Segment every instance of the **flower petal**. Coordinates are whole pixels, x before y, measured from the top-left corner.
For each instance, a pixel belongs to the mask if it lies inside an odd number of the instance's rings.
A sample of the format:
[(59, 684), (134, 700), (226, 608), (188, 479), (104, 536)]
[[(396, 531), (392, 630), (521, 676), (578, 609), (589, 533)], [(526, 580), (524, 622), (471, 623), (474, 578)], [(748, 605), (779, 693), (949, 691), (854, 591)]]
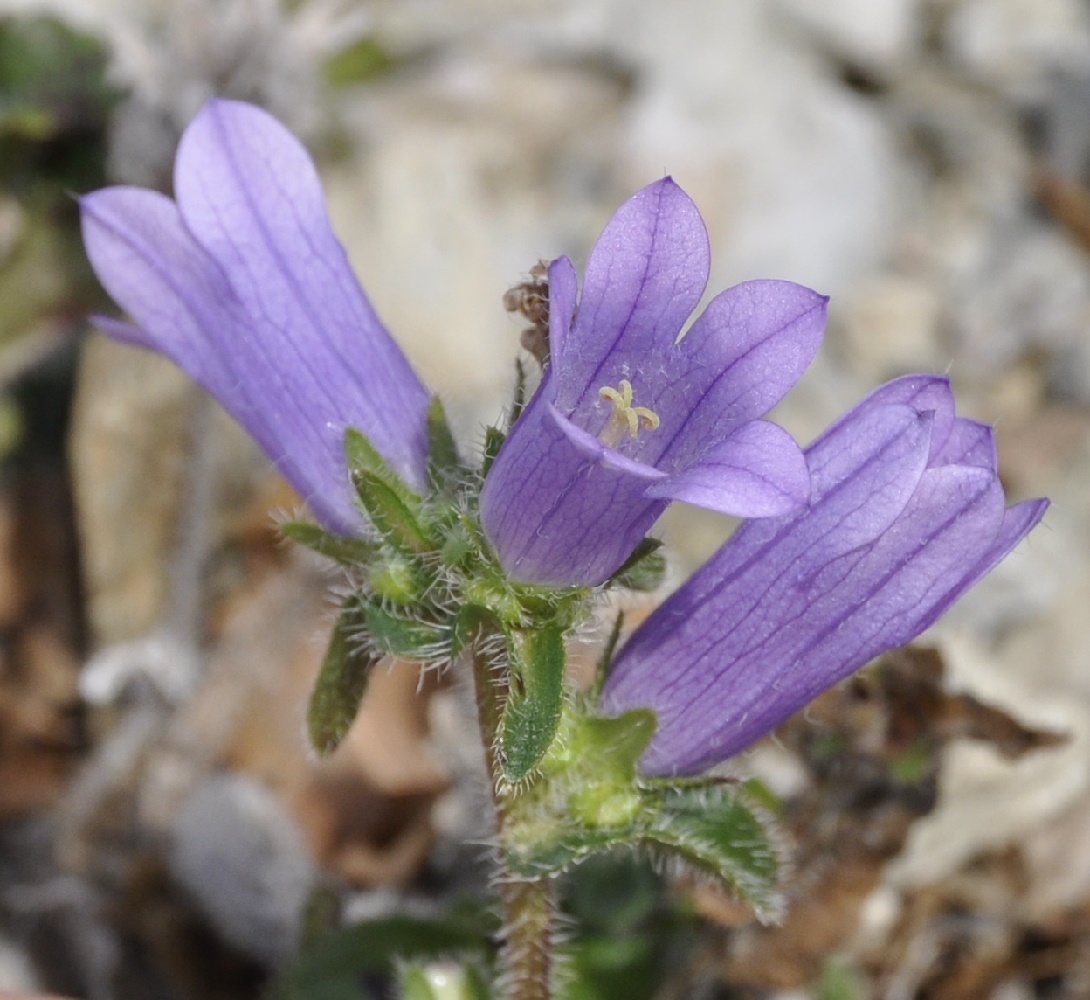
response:
[(974, 585), (1010, 553), (1019, 542), (1040, 522), (1050, 505), (1049, 500), (1041, 498), (1021, 502), (1005, 510), (1000, 528), (991, 544), (971, 571), (966, 574), (959, 585), (960, 593)]
[(921, 412), (930, 411), (934, 413), (929, 463), (934, 465), (955, 423), (955, 404), (948, 377), (924, 374), (912, 374), (893, 379), (872, 392), (836, 421), (806, 449), (813, 470), (812, 456), (815, 451), (819, 451), (826, 438), (854, 433), (854, 428), (867, 419), (868, 412), (890, 404), (908, 405)]
[(810, 478), (802, 451), (788, 433), (778, 426), (764, 420), (754, 420), (744, 424), (732, 435), (711, 449), (696, 463), (663, 481), (652, 484), (645, 493), (648, 497), (682, 501), (738, 517), (773, 517), (791, 513), (804, 505), (809, 497)]
[[(652, 773), (693, 771), (735, 753), (778, 724), (820, 692), (860, 667), (880, 651), (902, 645), (932, 623), (968, 584), (951, 591), (950, 581), (990, 543), (1002, 518), (1003, 491), (986, 470), (946, 466), (926, 473), (901, 519), (872, 546), (854, 550), (829, 564), (808, 558), (774, 579), (760, 595), (761, 607), (776, 609), (774, 628), (739, 630), (728, 636), (717, 629), (717, 646), (730, 642), (730, 661), (716, 662), (709, 653), (688, 662), (668, 701), (656, 704), (660, 727), (640, 766)], [(760, 579), (738, 580), (732, 590), (736, 597), (760, 584)]]
[(219, 355), (207, 346), (208, 331), (231, 327), (231, 291), (212, 261), (195, 244), (184, 229), (173, 201), (156, 192), (130, 187), (112, 187), (80, 198), (82, 235), (94, 272), (113, 300), (133, 318), (140, 335), (134, 334), (132, 324), (99, 323), (108, 334), (123, 333), (122, 339), (151, 348), (167, 355), (214, 395), (223, 396), (231, 386), (232, 376)]
[(215, 260), (229, 280), (251, 325), (250, 333), (231, 346), (238, 372), (249, 381), (250, 394), (270, 408), (292, 397), (303, 402), (310, 425), (321, 435), (321, 446), (341, 468), (343, 432), (349, 424), (361, 430), (392, 467), (413, 486), (422, 487), (426, 480), (426, 411), (430, 397), (373, 311), (352, 273), (344, 251), (329, 226), (318, 175), (304, 148), (281, 124), (262, 110), (239, 102), (213, 101), (206, 105), (186, 130), (179, 147), (175, 172), (175, 195), (184, 224), (200, 247)]
[(662, 473), (632, 461), (606, 447), (558, 413), (540, 391), (520, 417), (490, 471), (481, 494), (480, 509), (482, 524), (509, 575), (524, 582), (559, 585), (593, 585), (603, 582), (624, 562), (666, 506), (666, 501), (648, 500), (644, 495), (648, 484), (664, 477)]
[(941, 447), (932, 457), (931, 464), (936, 465), (954, 464), (963, 465), (970, 465), (995, 471), (997, 464), (997, 456), (993, 429), (988, 425), (963, 418), (956, 418), (949, 435)]
[(647, 449), (638, 452), (640, 459), (669, 471), (680, 471), (706, 451), (709, 442), (725, 439), (744, 422), (763, 416), (796, 383), (813, 358), (822, 340), (828, 298), (791, 281), (750, 281), (730, 288), (715, 297), (678, 345), (676, 362), (669, 377), (661, 378), (647, 404), (661, 419), (657, 433), (646, 437)]
[(672, 348), (677, 335), (702, 296), (708, 278), (710, 252), (706, 230), (696, 206), (669, 177), (643, 188), (621, 206), (599, 238), (587, 263), (579, 306), (565, 350), (563, 371), (558, 373), (557, 406), (563, 412), (575, 415), (575, 422), (597, 434), (609, 411), (597, 412), (598, 390), (605, 385), (616, 386), (621, 378), (630, 379), (638, 399), (647, 395), (647, 387), (661, 369), (660, 358)]
[(658, 608), (622, 649), (603, 693), (603, 706), (611, 713), (645, 705), (658, 711), (674, 701), (677, 685), (695, 671), (713, 675), (729, 667), (734, 649), (764, 641), (779, 628), (781, 617), (800, 613), (808, 601), (804, 594), (788, 594), (791, 603), (762, 608), (766, 593), (797, 577), (802, 567), (821, 567), (877, 539), (904, 510), (923, 473), (929, 447), (931, 415), (921, 416), (909, 407), (889, 406), (870, 414), (870, 427), (851, 463), (843, 462), (845, 477), (807, 510), (791, 517), (746, 522), (712, 558)]
[(417, 488), (425, 483), (427, 393), (368, 305), (327, 222), (316, 172), (301, 145), (275, 120), (255, 106), (212, 100), (183, 134), (176, 164), (177, 204), (154, 192), (128, 188), (105, 189), (81, 199), (84, 236), (91, 262), (105, 287), (136, 324), (100, 323), (109, 335), (165, 353), (205, 387), (244, 425), (326, 526), (349, 534), (361, 528), (343, 456), (343, 433), (349, 425), (362, 431), (397, 472)]
[(548, 273), (549, 315), (549, 342), (550, 364), (554, 367), (562, 362), (572, 321), (576, 310), (577, 296), (577, 279), (574, 267), (569, 257), (563, 256), (551, 262)]

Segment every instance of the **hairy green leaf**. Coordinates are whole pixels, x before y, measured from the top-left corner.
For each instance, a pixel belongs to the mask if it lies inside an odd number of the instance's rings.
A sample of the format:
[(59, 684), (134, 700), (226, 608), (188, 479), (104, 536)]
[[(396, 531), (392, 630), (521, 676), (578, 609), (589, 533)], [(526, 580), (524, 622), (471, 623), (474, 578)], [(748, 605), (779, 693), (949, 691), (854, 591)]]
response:
[(561, 717), (566, 657), (562, 629), (553, 627), (526, 632), (515, 632), (509, 635), (508, 648), (511, 671), (510, 685), (499, 734), (503, 775), (509, 782), (516, 783), (528, 777), (538, 765), (555, 738)]
[(350, 598), (343, 607), (334, 626), (331, 639), (308, 703), (307, 726), (311, 744), (320, 756), (326, 756), (335, 751), (349, 731), (358, 713), (375, 661), (365, 647), (365, 621), (362, 609), (355, 598)]
[(774, 920), (782, 908), (778, 885), (782, 864), (781, 853), (768, 823), (750, 805), (737, 787), (709, 782), (704, 788), (686, 787), (674, 791), (647, 792), (649, 827), (643, 839), (679, 858), (697, 872), (729, 888), (763, 920)]
[(292, 520), (279, 523), (279, 530), (287, 538), (341, 564), (355, 566), (366, 565), (374, 556), (377, 546), (371, 541), (353, 536), (346, 536), (329, 532), (317, 525), (306, 521)]
[(419, 660), (434, 659), (440, 649), (449, 649), (451, 638), (451, 629), (431, 622), (406, 617), (387, 610), (375, 601), (367, 605), (365, 612), (367, 627), (372, 647), (378, 652)]
[(459, 470), (460, 464), (455, 441), (445, 414), (445, 410), (439, 397), (435, 395), (432, 399), (427, 412), (427, 429), (429, 448), (428, 454), (429, 478), (434, 486), (440, 486)]

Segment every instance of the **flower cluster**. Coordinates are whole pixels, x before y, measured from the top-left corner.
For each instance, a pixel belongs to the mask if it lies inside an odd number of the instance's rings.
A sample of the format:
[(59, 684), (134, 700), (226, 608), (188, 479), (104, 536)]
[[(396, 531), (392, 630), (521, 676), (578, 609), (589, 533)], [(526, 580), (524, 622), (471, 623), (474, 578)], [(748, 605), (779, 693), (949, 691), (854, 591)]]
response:
[[(619, 209), (591, 252), (580, 291), (572, 262), (562, 256), (548, 268), (548, 357), (541, 384), (488, 463), (482, 490), (458, 502), (476, 518), (487, 559), (516, 587), (589, 588), (608, 582), (629, 559), (667, 503), (676, 499), (751, 520), (641, 626), (617, 655), (598, 706), (606, 717), (651, 708), (658, 724), (639, 764), (645, 775), (694, 773), (739, 751), (821, 691), (883, 651), (911, 640), (1014, 547), (1041, 518), (1048, 502), (1038, 499), (1005, 510), (990, 428), (956, 416), (946, 380), (916, 375), (890, 382), (857, 405), (804, 451), (781, 428), (763, 418), (805, 370), (822, 340), (826, 298), (785, 281), (750, 281), (716, 295), (687, 331), (682, 330), (705, 291), (709, 268), (708, 234), (691, 199), (668, 177), (643, 188)], [(253, 435), (327, 530), (350, 538), (371, 532), (345, 461), (344, 436), (355, 429), (408, 491), (391, 493), (404, 510), (429, 489), (429, 394), (374, 313), (328, 223), (316, 171), (301, 145), (265, 111), (240, 103), (213, 100), (186, 129), (177, 154), (173, 199), (135, 188), (108, 188), (81, 199), (85, 243), (96, 274), (132, 321), (95, 320), (110, 335), (166, 354), (217, 397)], [(513, 628), (524, 625), (527, 600), (508, 616)]]

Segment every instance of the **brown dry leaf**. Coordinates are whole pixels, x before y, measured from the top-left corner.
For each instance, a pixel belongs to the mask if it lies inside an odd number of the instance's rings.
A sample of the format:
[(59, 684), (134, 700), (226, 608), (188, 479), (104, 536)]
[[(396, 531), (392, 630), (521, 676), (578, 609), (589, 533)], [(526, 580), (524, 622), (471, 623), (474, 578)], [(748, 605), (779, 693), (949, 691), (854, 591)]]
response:
[(38, 467), (18, 469), (12, 482), (0, 495), (0, 624), (6, 640), (0, 653), (0, 816), (22, 815), (50, 808), (60, 797), (80, 751), (79, 702), (76, 684), (80, 661), (80, 637), (67, 484), (61, 471)]
[(966, 1000), (992, 996), (1002, 983), (1015, 979), (1034, 980), (1023, 960), (1033, 950), (1022, 910), (1028, 880), (1019, 850), (1011, 849), (982, 856), (940, 884), (919, 888), (905, 899), (899, 920), (884, 945), (864, 960), (879, 989), (878, 995), (922, 996)]
[(1086, 252), (1090, 254), (1090, 191), (1082, 183), (1068, 178), (1043, 161), (1035, 165), (1032, 181), (1035, 193), (1046, 210), (1075, 240)]

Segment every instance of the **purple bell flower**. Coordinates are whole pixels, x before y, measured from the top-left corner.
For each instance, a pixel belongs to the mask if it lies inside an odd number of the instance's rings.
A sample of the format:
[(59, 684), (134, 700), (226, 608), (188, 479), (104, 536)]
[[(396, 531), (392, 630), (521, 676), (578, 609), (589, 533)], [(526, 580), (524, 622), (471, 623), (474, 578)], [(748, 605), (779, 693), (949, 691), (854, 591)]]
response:
[(813, 488), (810, 507), (794, 515), (745, 523), (709, 561), (641, 625), (618, 655), (601, 697), (601, 709), (610, 715), (641, 706), (654, 709), (659, 725), (640, 766), (648, 774), (691, 774), (723, 761), (758, 739), (819, 694), (884, 651), (904, 645), (936, 621), (952, 603), (1005, 557), (1044, 515), (1048, 500), (1029, 500), (1005, 510), (991, 427), (957, 417), (947, 379), (915, 374), (887, 383), (848, 412), (805, 450)]
[(81, 198), (83, 237), (93, 268), (110, 295), (131, 316), (132, 324), (99, 317), (95, 324), (117, 339), (146, 347), (168, 356), (217, 398), (257, 441), (325, 527), (345, 534), (359, 532), (365, 524), (355, 505), (343, 451), (344, 431), (349, 425), (362, 431), (390, 466), (410, 485), (421, 490), (426, 483), (426, 414), (430, 396), (374, 312), (350, 268), (344, 251), (330, 228), (317, 172), (304, 148), (279, 122), (254, 105), (215, 99), (204, 106), (182, 135), (174, 168), (175, 201), (153, 191), (129, 187), (106, 188)]
[(549, 361), (540, 387), (511, 431), (487, 477), (481, 497), (481, 520), (505, 570), (515, 579), (540, 584), (591, 585), (601, 583), (622, 564), (671, 500), (680, 500), (728, 514), (750, 517), (780, 516), (806, 504), (810, 482), (800, 449), (784, 430), (760, 418), (784, 396), (813, 358), (823, 334), (826, 297), (785, 281), (751, 281), (726, 290), (713, 299), (683, 338), (678, 336), (704, 292), (710, 269), (707, 231), (693, 201), (668, 177), (639, 191), (620, 208), (597, 241), (587, 264), (578, 308), (575, 269), (565, 256), (549, 267)]

